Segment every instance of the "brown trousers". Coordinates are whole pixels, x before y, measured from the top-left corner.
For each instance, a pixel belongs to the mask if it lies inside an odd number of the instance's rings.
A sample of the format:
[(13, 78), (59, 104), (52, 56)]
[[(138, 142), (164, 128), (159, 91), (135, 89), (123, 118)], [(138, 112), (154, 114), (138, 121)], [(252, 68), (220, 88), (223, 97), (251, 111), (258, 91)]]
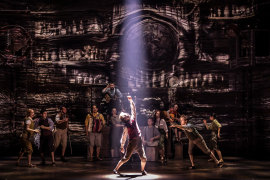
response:
[(67, 129), (60, 129), (58, 128), (54, 135), (54, 144), (55, 150), (57, 149), (61, 142), (62, 148), (66, 149), (67, 143)]
[(129, 140), (129, 141), (126, 152), (124, 156), (124, 157), (120, 160), (124, 162), (124, 163), (128, 161), (132, 155), (133, 151), (136, 151), (138, 154), (141, 160), (141, 161), (146, 162), (147, 160), (144, 149), (142, 142), (142, 141), (141, 137), (137, 137), (137, 138)]

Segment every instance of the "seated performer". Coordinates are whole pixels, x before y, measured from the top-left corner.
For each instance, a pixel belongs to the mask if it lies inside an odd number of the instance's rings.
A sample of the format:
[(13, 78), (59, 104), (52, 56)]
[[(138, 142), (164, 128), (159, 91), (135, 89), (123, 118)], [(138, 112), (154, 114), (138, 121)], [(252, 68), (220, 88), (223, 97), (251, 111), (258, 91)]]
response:
[(170, 122), (174, 122), (178, 120), (180, 117), (180, 113), (178, 112), (178, 108), (179, 108), (177, 104), (174, 104), (174, 106), (173, 104), (167, 112), (167, 114), (170, 116), (168, 118)]
[(114, 83), (111, 83), (107, 85), (102, 91), (102, 92), (105, 96), (105, 98), (107, 106), (107, 120), (111, 119), (109, 118), (109, 114), (110, 114), (113, 108), (121, 109), (122, 108), (121, 106), (121, 102), (122, 94), (118, 88), (116, 88)]
[(186, 116), (183, 115), (180, 117), (181, 125), (172, 125), (172, 127), (174, 127), (182, 129), (189, 140), (189, 144), (188, 151), (191, 163), (191, 169), (195, 169), (193, 154), (192, 150), (193, 150), (195, 144), (199, 149), (200, 149), (206, 154), (210, 156), (214, 161), (217, 165), (218, 167), (222, 167), (223, 165), (223, 163), (219, 162), (214, 155), (207, 146), (203, 138), (192, 124), (188, 123), (187, 122)]
[[(114, 174), (118, 174), (121, 175), (118, 170), (125, 163), (129, 160), (134, 150), (135, 151), (137, 152), (141, 160), (141, 169), (142, 175), (146, 175), (147, 173), (145, 170), (146, 161), (147, 161), (142, 141), (140, 129), (139, 128), (136, 119), (136, 108), (131, 96), (129, 96), (127, 97), (130, 103), (131, 109), (131, 115), (127, 113), (121, 112), (119, 116), (120, 120), (124, 123), (124, 128), (121, 140), (121, 148), (120, 148), (122, 153), (126, 152), (125, 153), (124, 157), (120, 160), (114, 170), (113, 169)], [(129, 140), (128, 145), (126, 150), (125, 152), (124, 147), (127, 135), (129, 136)]]
[(110, 95), (109, 96), (109, 98), (112, 98), (109, 100), (116, 100), (118, 98), (122, 98), (122, 94), (118, 88), (116, 88), (114, 83), (111, 83), (107, 85), (102, 91), (102, 93)]
[[(169, 109), (169, 112), (168, 110), (170, 124), (174, 124), (175, 123), (179, 125), (180, 125), (180, 113), (178, 111), (178, 106), (179, 105), (175, 104)], [(175, 140), (176, 141), (178, 141), (179, 142), (181, 138), (181, 134), (182, 134), (181, 130), (180, 130), (176, 128), (174, 129), (172, 130), (174, 130)]]

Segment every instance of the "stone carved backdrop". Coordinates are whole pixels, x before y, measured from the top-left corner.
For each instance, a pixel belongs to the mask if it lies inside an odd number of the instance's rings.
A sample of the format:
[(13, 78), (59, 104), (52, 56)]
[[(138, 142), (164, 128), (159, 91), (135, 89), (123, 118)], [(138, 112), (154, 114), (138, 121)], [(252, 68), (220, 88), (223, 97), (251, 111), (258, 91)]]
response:
[[(252, 20), (242, 21), (240, 20), (255, 16), (254, 6), (248, 3), (230, 5), (213, 1), (183, 1), (143, 3), (140, 8), (140, 13), (131, 13), (132, 18), (142, 18), (144, 44), (147, 54), (147, 69), (138, 69), (136, 74), (129, 75), (125, 69), (118, 71), (118, 67), (121, 55), (120, 40), (124, 32), (136, 35), (135, 24), (124, 25), (126, 14), (123, 4), (116, 2), (107, 4), (103, 8), (94, 3), (87, 7), (80, 1), (73, 5), (74, 9), (84, 6), (85, 11), (77, 12), (72, 12), (72, 5), (61, 3), (49, 4), (29, 1), (29, 4), (20, 4), (20, 10), (29, 9), (20, 13), (11, 11), (9, 15), (1, 12), (0, 36), (1, 40), (0, 107), (1, 147), (5, 147), (1, 151), (15, 153), (17, 138), (21, 129), (21, 124), (26, 108), (34, 108), (37, 112), (43, 107), (48, 108), (49, 116), (54, 117), (60, 105), (67, 105), (71, 116), (72, 141), (78, 149), (86, 144), (83, 129), (83, 122), (88, 108), (94, 104), (98, 104), (102, 112), (104, 103), (101, 91), (110, 80), (115, 81), (119, 77), (126, 82), (125, 86), (119, 87), (125, 95), (129, 93), (137, 97), (137, 102), (140, 113), (140, 125), (144, 125), (146, 117), (152, 113), (155, 108), (168, 108), (169, 104), (175, 103), (179, 104), (181, 112), (187, 114), (190, 120), (199, 127), (203, 135), (207, 137), (207, 133), (202, 127), (202, 119), (212, 112), (216, 112), (223, 126), (222, 145), (228, 154), (249, 153), (249, 149), (256, 146), (256, 139), (260, 138), (260, 148), (269, 147), (269, 142), (262, 136), (268, 133), (267, 127), (260, 136), (253, 136), (262, 128), (260, 124), (252, 128), (258, 119), (269, 128), (268, 119), (264, 121), (264, 117), (259, 112), (269, 109), (268, 105), (269, 96), (267, 92), (268, 84), (261, 86), (265, 79), (260, 76), (257, 66), (250, 69), (245, 68), (249, 63), (252, 39), (241, 34), (244, 30), (249, 37), (252, 33), (248, 28), (253, 24)], [(15, 46), (10, 50), (8, 37), (11, 31), (4, 28), (10, 25), (14, 27), (22, 27), (20, 31), (24, 32), (23, 47)], [(243, 36), (243, 50), (248, 58), (239, 59), (239, 39)], [(14, 9), (15, 5), (7, 1), (2, 3), (6, 9)], [(149, 92), (147, 97), (139, 96), (142, 89)], [(252, 96), (256, 88), (260, 89), (262, 95)], [(253, 103), (262, 109), (253, 113)], [(266, 76), (269, 72), (262, 67), (263, 71)], [(132, 41), (136, 36), (130, 36), (128, 40)], [(223, 20), (237, 20), (232, 23)]]

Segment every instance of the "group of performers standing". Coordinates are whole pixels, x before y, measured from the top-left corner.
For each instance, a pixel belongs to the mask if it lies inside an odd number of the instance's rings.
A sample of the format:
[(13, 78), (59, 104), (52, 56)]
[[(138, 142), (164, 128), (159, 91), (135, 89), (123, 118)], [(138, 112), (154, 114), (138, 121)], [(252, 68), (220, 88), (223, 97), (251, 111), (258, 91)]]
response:
[[(112, 146), (111, 153), (112, 157), (116, 157), (118, 146), (120, 146), (120, 151), (124, 154), (113, 171), (115, 174), (119, 174), (119, 168), (129, 160), (134, 151), (137, 152), (141, 160), (141, 169), (142, 175), (146, 175), (145, 167), (147, 159), (144, 147), (148, 142), (152, 143), (156, 140), (158, 140), (159, 153), (161, 162), (164, 163), (167, 161), (166, 150), (167, 143), (169, 140), (169, 130), (172, 129), (175, 137), (175, 141), (181, 141), (182, 132), (186, 135), (189, 141), (188, 152), (191, 164), (191, 169), (195, 169), (194, 159), (192, 151), (195, 145), (211, 158), (218, 167), (222, 167), (224, 162), (218, 146), (218, 140), (220, 137), (221, 124), (217, 120), (214, 113), (208, 118), (212, 121), (211, 125), (208, 125), (206, 120), (202, 120), (207, 130), (211, 130), (210, 150), (208, 147), (204, 139), (198, 131), (195, 126), (188, 122), (187, 117), (178, 113), (178, 105), (174, 105), (167, 111), (156, 110), (154, 116), (148, 119), (148, 124), (150, 128), (154, 127), (158, 130), (156, 134), (153, 129), (153, 137), (148, 140), (144, 137), (142, 137), (140, 129), (137, 122), (136, 109), (135, 104), (131, 96), (127, 96), (130, 106), (131, 112), (130, 114), (122, 110), (122, 111), (118, 116), (117, 111), (117, 107), (119, 107), (119, 101), (124, 97), (112, 82), (102, 91), (106, 95), (109, 100), (108, 109), (111, 115), (107, 116), (107, 120), (110, 120), (112, 127), (111, 142)], [(44, 153), (47, 149), (50, 152), (51, 156), (52, 165), (55, 166), (54, 153), (60, 144), (62, 145), (61, 160), (65, 162), (65, 152), (67, 144), (68, 125), (69, 119), (66, 107), (60, 107), (61, 111), (55, 116), (55, 123), (49, 118), (47, 116), (47, 110), (40, 111), (41, 117), (33, 120), (34, 116), (34, 110), (30, 108), (27, 112), (27, 115), (24, 122), (23, 132), (21, 136), (21, 141), (22, 147), (17, 162), (18, 165), (24, 153), (28, 154), (28, 167), (35, 167), (31, 162), (31, 157), (33, 150), (31, 140), (33, 137), (34, 133), (40, 134), (40, 139), (38, 139), (38, 145), (43, 165), (45, 162)], [(89, 142), (88, 157), (88, 161), (94, 161), (93, 157), (94, 147), (96, 147), (96, 159), (101, 161), (100, 150), (102, 143), (102, 129), (106, 124), (104, 117), (101, 113), (98, 112), (98, 107), (95, 105), (92, 106), (92, 111), (87, 114), (85, 121), (85, 132)], [(124, 149), (128, 135), (129, 140), (126, 149)], [(214, 156), (215, 151), (218, 154), (219, 160)]]
[[(56, 115), (55, 119), (55, 123), (47, 116), (47, 112), (44, 108), (40, 112), (40, 118), (34, 119), (35, 114), (33, 109), (27, 109), (27, 115), (23, 123), (23, 131), (21, 135), (21, 149), (17, 161), (17, 165), (19, 165), (21, 159), (25, 153), (27, 153), (28, 161), (27, 167), (36, 167), (31, 162), (31, 157), (33, 152), (33, 148), (32, 143), (34, 140), (37, 145), (40, 152), (41, 160), (41, 164), (44, 165), (46, 164), (44, 154), (45, 152), (49, 151), (51, 156), (52, 165), (55, 166), (55, 162), (54, 153), (60, 144), (62, 145), (61, 160), (66, 163), (65, 153), (67, 142), (68, 124), (69, 120), (66, 107), (60, 107), (61, 111)], [(34, 136), (34, 133), (36, 133), (37, 136)]]

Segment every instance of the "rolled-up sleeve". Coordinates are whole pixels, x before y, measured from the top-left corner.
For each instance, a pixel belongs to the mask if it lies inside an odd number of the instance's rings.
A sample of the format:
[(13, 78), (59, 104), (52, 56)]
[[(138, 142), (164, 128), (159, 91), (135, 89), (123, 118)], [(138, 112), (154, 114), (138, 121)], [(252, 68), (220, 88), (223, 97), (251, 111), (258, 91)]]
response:
[(55, 121), (58, 123), (60, 120), (60, 114), (57, 114), (55, 118)]
[(223, 127), (222, 126), (217, 120), (215, 120), (213, 121), (215, 125), (219, 128)]
[(54, 129), (54, 124), (52, 120), (50, 119), (48, 119), (49, 126), (51, 131)]

